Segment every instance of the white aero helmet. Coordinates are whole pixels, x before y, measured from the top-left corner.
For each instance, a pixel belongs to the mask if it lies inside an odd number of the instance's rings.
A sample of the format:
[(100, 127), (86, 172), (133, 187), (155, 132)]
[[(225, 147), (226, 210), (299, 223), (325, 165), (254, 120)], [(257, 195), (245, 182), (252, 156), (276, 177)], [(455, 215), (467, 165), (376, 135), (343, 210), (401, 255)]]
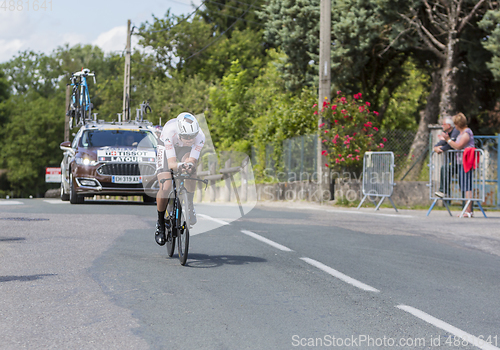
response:
[(177, 119), (177, 127), (178, 135), (184, 138), (189, 139), (196, 137), (199, 132), (199, 126), (198, 122), (194, 116), (189, 113), (185, 112), (178, 115), (176, 119)]

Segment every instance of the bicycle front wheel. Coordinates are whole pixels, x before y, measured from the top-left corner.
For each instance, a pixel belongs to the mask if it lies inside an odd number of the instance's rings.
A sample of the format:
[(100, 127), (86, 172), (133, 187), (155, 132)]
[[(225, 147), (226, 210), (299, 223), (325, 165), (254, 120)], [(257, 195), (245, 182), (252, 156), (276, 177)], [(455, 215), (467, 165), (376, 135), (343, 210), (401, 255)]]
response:
[(178, 249), (178, 253), (180, 262), (183, 267), (186, 263), (188, 255), (189, 243), (189, 215), (188, 200), (186, 191), (183, 191), (180, 197), (181, 198), (179, 207), (178, 208), (179, 212), (178, 216), (178, 229), (177, 233)]
[(167, 253), (168, 257), (172, 257), (174, 252), (176, 239), (176, 229), (174, 226), (174, 222), (175, 221), (170, 218), (166, 218), (165, 220), (166, 224), (166, 228), (167, 238), (166, 236), (167, 241), (166, 243), (167, 249)]

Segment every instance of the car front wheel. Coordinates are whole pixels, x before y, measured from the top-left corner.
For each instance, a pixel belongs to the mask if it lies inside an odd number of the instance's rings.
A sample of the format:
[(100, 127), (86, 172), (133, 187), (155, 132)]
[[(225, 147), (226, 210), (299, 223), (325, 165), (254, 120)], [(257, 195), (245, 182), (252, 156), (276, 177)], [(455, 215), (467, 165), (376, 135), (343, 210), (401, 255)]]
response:
[(80, 204), (84, 202), (84, 197), (80, 195), (77, 195), (75, 187), (75, 182), (71, 173), (70, 175), (70, 192), (69, 199), (71, 204)]

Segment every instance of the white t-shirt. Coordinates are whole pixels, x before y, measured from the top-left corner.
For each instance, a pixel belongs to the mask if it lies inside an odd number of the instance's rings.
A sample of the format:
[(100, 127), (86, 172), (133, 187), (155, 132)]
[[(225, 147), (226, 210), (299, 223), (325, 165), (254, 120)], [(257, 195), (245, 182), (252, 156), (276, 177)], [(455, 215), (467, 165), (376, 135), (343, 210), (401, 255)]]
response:
[[(186, 146), (179, 137), (177, 130), (177, 119), (170, 119), (165, 125), (160, 136), (160, 140), (164, 143), (164, 147), (167, 159), (174, 157), (176, 157), (176, 153), (175, 148), (178, 147), (186, 147)], [(193, 158), (198, 159), (200, 155), (202, 149), (205, 143), (205, 136), (202, 130), (200, 129), (198, 134), (195, 139), (191, 147), (190, 157)]]

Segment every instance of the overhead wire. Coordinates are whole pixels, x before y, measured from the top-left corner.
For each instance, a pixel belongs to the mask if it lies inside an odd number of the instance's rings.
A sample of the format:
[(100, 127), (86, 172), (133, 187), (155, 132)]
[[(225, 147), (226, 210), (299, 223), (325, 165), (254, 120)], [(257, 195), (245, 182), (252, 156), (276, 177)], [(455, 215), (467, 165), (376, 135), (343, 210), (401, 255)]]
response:
[(217, 41), (228, 31), (241, 19), (246, 15), (251, 6), (248, 6), (248, 7), (243, 14), (239, 17), (225, 30), (216, 38), (215, 39), (200, 50), (197, 52), (186, 58), (185, 61), (186, 61), (195, 56), (199, 54), (212, 45)]
[(201, 2), (201, 3), (196, 9), (187, 16), (180, 21), (173, 25), (167, 28), (159, 29), (161, 30), (150, 31), (146, 31), (138, 32), (136, 35), (148, 34), (161, 32), (169, 30), (182, 23), (188, 19), (200, 9), (200, 7), (204, 5), (206, 0), (205, 0)]

